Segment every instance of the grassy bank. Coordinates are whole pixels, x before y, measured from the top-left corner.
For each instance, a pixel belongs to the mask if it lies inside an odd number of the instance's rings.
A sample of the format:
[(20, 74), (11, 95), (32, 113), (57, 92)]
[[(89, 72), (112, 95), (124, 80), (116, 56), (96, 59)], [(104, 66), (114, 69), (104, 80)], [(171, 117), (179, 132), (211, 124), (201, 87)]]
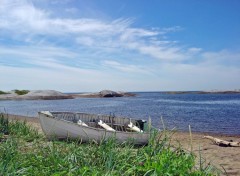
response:
[(7, 122), (9, 121), (0, 117), (0, 175), (79, 175), (164, 175), (218, 175), (217, 171), (211, 166), (196, 162), (196, 158), (192, 153), (184, 151), (179, 147), (176, 148), (169, 145), (170, 138), (166, 135), (161, 136), (161, 138), (154, 135), (148, 146), (140, 147), (135, 147), (130, 144), (117, 144), (113, 139), (97, 144), (93, 142), (88, 144), (83, 144), (79, 141), (71, 141), (73, 140), (61, 141), (55, 140), (49, 141), (35, 130), (23, 122), (17, 121)]

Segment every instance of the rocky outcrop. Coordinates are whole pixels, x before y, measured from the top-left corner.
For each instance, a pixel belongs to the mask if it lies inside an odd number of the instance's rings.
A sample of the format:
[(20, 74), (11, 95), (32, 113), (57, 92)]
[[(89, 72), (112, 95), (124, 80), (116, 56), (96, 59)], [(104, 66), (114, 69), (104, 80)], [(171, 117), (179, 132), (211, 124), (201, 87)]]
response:
[(117, 97), (126, 97), (135, 96), (135, 94), (124, 92), (117, 91), (119, 92), (117, 92), (109, 90), (104, 90), (99, 92), (93, 93), (73, 94), (66, 94), (53, 90), (30, 90), (32, 91), (28, 91), (26, 94), (22, 95), (17, 94), (15, 91), (10, 91), (3, 94), (0, 94), (0, 100), (51, 100), (64, 99), (83, 98), (98, 98)]
[(109, 90), (102, 90), (102, 91), (94, 93), (90, 93), (76, 94), (71, 95), (76, 98), (103, 98), (118, 97), (128, 97), (135, 96), (135, 94), (126, 92), (117, 91), (117, 92)]
[(108, 90), (103, 90), (99, 92), (99, 93), (101, 97), (121, 97), (124, 95), (122, 94), (114, 91)]
[(19, 95), (17, 94), (13, 91), (7, 92), (7, 94), (4, 94), (0, 95), (0, 100), (49, 100), (66, 99), (70, 99), (74, 98), (70, 95), (64, 94), (60, 92), (52, 90), (33, 90), (23, 95)]

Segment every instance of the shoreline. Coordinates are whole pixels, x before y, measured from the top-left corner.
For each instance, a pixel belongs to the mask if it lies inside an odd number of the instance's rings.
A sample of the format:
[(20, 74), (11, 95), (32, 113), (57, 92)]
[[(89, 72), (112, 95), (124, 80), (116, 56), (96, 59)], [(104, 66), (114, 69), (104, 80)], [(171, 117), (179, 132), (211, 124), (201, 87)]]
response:
[[(171, 140), (173, 145), (178, 146), (178, 145), (182, 146), (184, 150), (191, 151), (191, 148), (193, 152), (197, 157), (198, 160), (199, 158), (199, 153), (201, 153), (201, 156), (205, 159), (206, 163), (207, 163), (211, 162), (213, 165), (222, 170), (222, 166), (226, 170), (227, 174), (232, 176), (233, 175), (235, 176), (240, 175), (240, 147), (221, 147), (217, 145), (213, 144), (213, 142), (207, 139), (203, 139), (203, 136), (208, 135), (225, 140), (227, 140), (240, 141), (240, 135), (227, 135), (208, 133), (192, 132), (191, 137), (192, 135), (192, 140), (190, 137), (190, 132), (185, 132), (177, 131), (173, 133)], [(35, 128), (41, 133), (43, 133), (40, 124), (39, 120), (37, 117), (33, 117), (18, 115), (9, 114), (5, 114), (5, 118), (6, 117), (12, 120), (20, 120), (24, 121), (24, 120), (30, 125)]]
[[(1, 113), (10, 117), (8, 118), (14, 120), (16, 118), (18, 120), (25, 120), (29, 122), (38, 123), (40, 123), (38, 117), (36, 116), (21, 115), (17, 114)], [(221, 133), (207, 132), (203, 131), (203, 132), (196, 131), (192, 131), (191, 130), (192, 134), (196, 134), (207, 135), (221, 137), (238, 137), (240, 141), (240, 134), (227, 134)], [(176, 130), (176, 133), (180, 133), (189, 134), (189, 131), (188, 130), (184, 131), (186, 130)]]
[[(191, 151), (191, 149), (196, 156), (197, 160), (197, 163), (200, 159), (199, 158), (199, 153), (201, 153), (201, 155), (206, 161), (206, 163), (211, 163), (218, 168), (222, 170), (222, 166), (225, 169), (228, 175), (235, 176), (240, 175), (240, 147), (221, 147), (217, 145), (213, 144), (213, 142), (207, 139), (203, 139), (203, 136), (207, 135), (211, 135), (214, 137), (221, 138), (219, 139), (227, 140), (240, 141), (240, 135), (233, 136), (231, 135), (225, 135), (208, 133), (192, 132), (192, 140), (190, 137), (190, 132), (185, 132), (177, 131), (172, 134), (171, 140), (172, 145), (177, 146), (182, 146), (184, 150)], [(40, 124), (39, 119), (36, 117), (23, 116), (21, 115), (6, 114), (9, 119), (16, 120), (26, 121), (26, 123), (35, 128), (41, 133), (43, 133)]]
[[(0, 91), (0, 101), (9, 100), (17, 100), (15, 101), (22, 100), (57, 100), (66, 99), (87, 98), (104, 98), (125, 97), (133, 97), (137, 96), (138, 91), (134, 92), (127, 92), (117, 91), (107, 90), (103, 90), (99, 92), (81, 93), (64, 93), (54, 90), (20, 90), (21, 91), (19, 92), (25, 91), (24, 94), (17, 94), (16, 91), (20, 91), (18, 90), (5, 92), (4, 91)], [(211, 91), (156, 91), (157, 93), (164, 94), (174, 95), (183, 94), (235, 94), (240, 94), (240, 90), (213, 90)]]

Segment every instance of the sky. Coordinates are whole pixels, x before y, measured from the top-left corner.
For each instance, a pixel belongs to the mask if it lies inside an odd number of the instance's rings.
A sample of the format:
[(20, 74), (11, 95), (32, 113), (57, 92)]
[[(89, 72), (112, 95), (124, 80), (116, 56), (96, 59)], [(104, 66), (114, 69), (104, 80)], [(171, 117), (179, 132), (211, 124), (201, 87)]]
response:
[(240, 0), (140, 0), (26, 0), (0, 0), (0, 90), (27, 89), (33, 90), (44, 89), (52, 89), (67, 92), (84, 92), (99, 91), (105, 89), (120, 91), (172, 91), (240, 89)]

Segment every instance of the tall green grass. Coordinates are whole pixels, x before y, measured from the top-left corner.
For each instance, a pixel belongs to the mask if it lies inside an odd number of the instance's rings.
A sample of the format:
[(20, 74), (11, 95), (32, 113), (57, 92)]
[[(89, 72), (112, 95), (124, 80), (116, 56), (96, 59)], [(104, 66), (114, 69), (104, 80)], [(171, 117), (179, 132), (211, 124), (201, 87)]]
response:
[(5, 119), (3, 114), (0, 114), (0, 134), (4, 135), (8, 135), (13, 136), (16, 138), (20, 138), (26, 140), (27, 142), (35, 140), (41, 137), (36, 129), (31, 127), (26, 124), (26, 121), (17, 121), (17, 120), (9, 122), (9, 121), (6, 117)]
[[(80, 143), (82, 142), (72, 140), (62, 141), (55, 140), (49, 141), (42, 136), (35, 130), (30, 127), (24, 122), (19, 122), (8, 122), (8, 138), (4, 141), (0, 141), (0, 175), (52, 175), (56, 176), (67, 175), (93, 175), (97, 176), (108, 175), (110, 176), (114, 175), (118, 176), (123, 175), (157, 175), (194, 175), (198, 176), (205, 175), (217, 175), (219, 171), (210, 166), (198, 168), (196, 167), (195, 156), (191, 153), (185, 151), (179, 147), (175, 148), (170, 145), (168, 135), (160, 135), (156, 133), (152, 135), (149, 145), (140, 147), (133, 146), (131, 143), (118, 144), (114, 138), (104, 141), (99, 144), (94, 142), (85, 144)], [(0, 121), (1, 126), (6, 125), (6, 122)]]

